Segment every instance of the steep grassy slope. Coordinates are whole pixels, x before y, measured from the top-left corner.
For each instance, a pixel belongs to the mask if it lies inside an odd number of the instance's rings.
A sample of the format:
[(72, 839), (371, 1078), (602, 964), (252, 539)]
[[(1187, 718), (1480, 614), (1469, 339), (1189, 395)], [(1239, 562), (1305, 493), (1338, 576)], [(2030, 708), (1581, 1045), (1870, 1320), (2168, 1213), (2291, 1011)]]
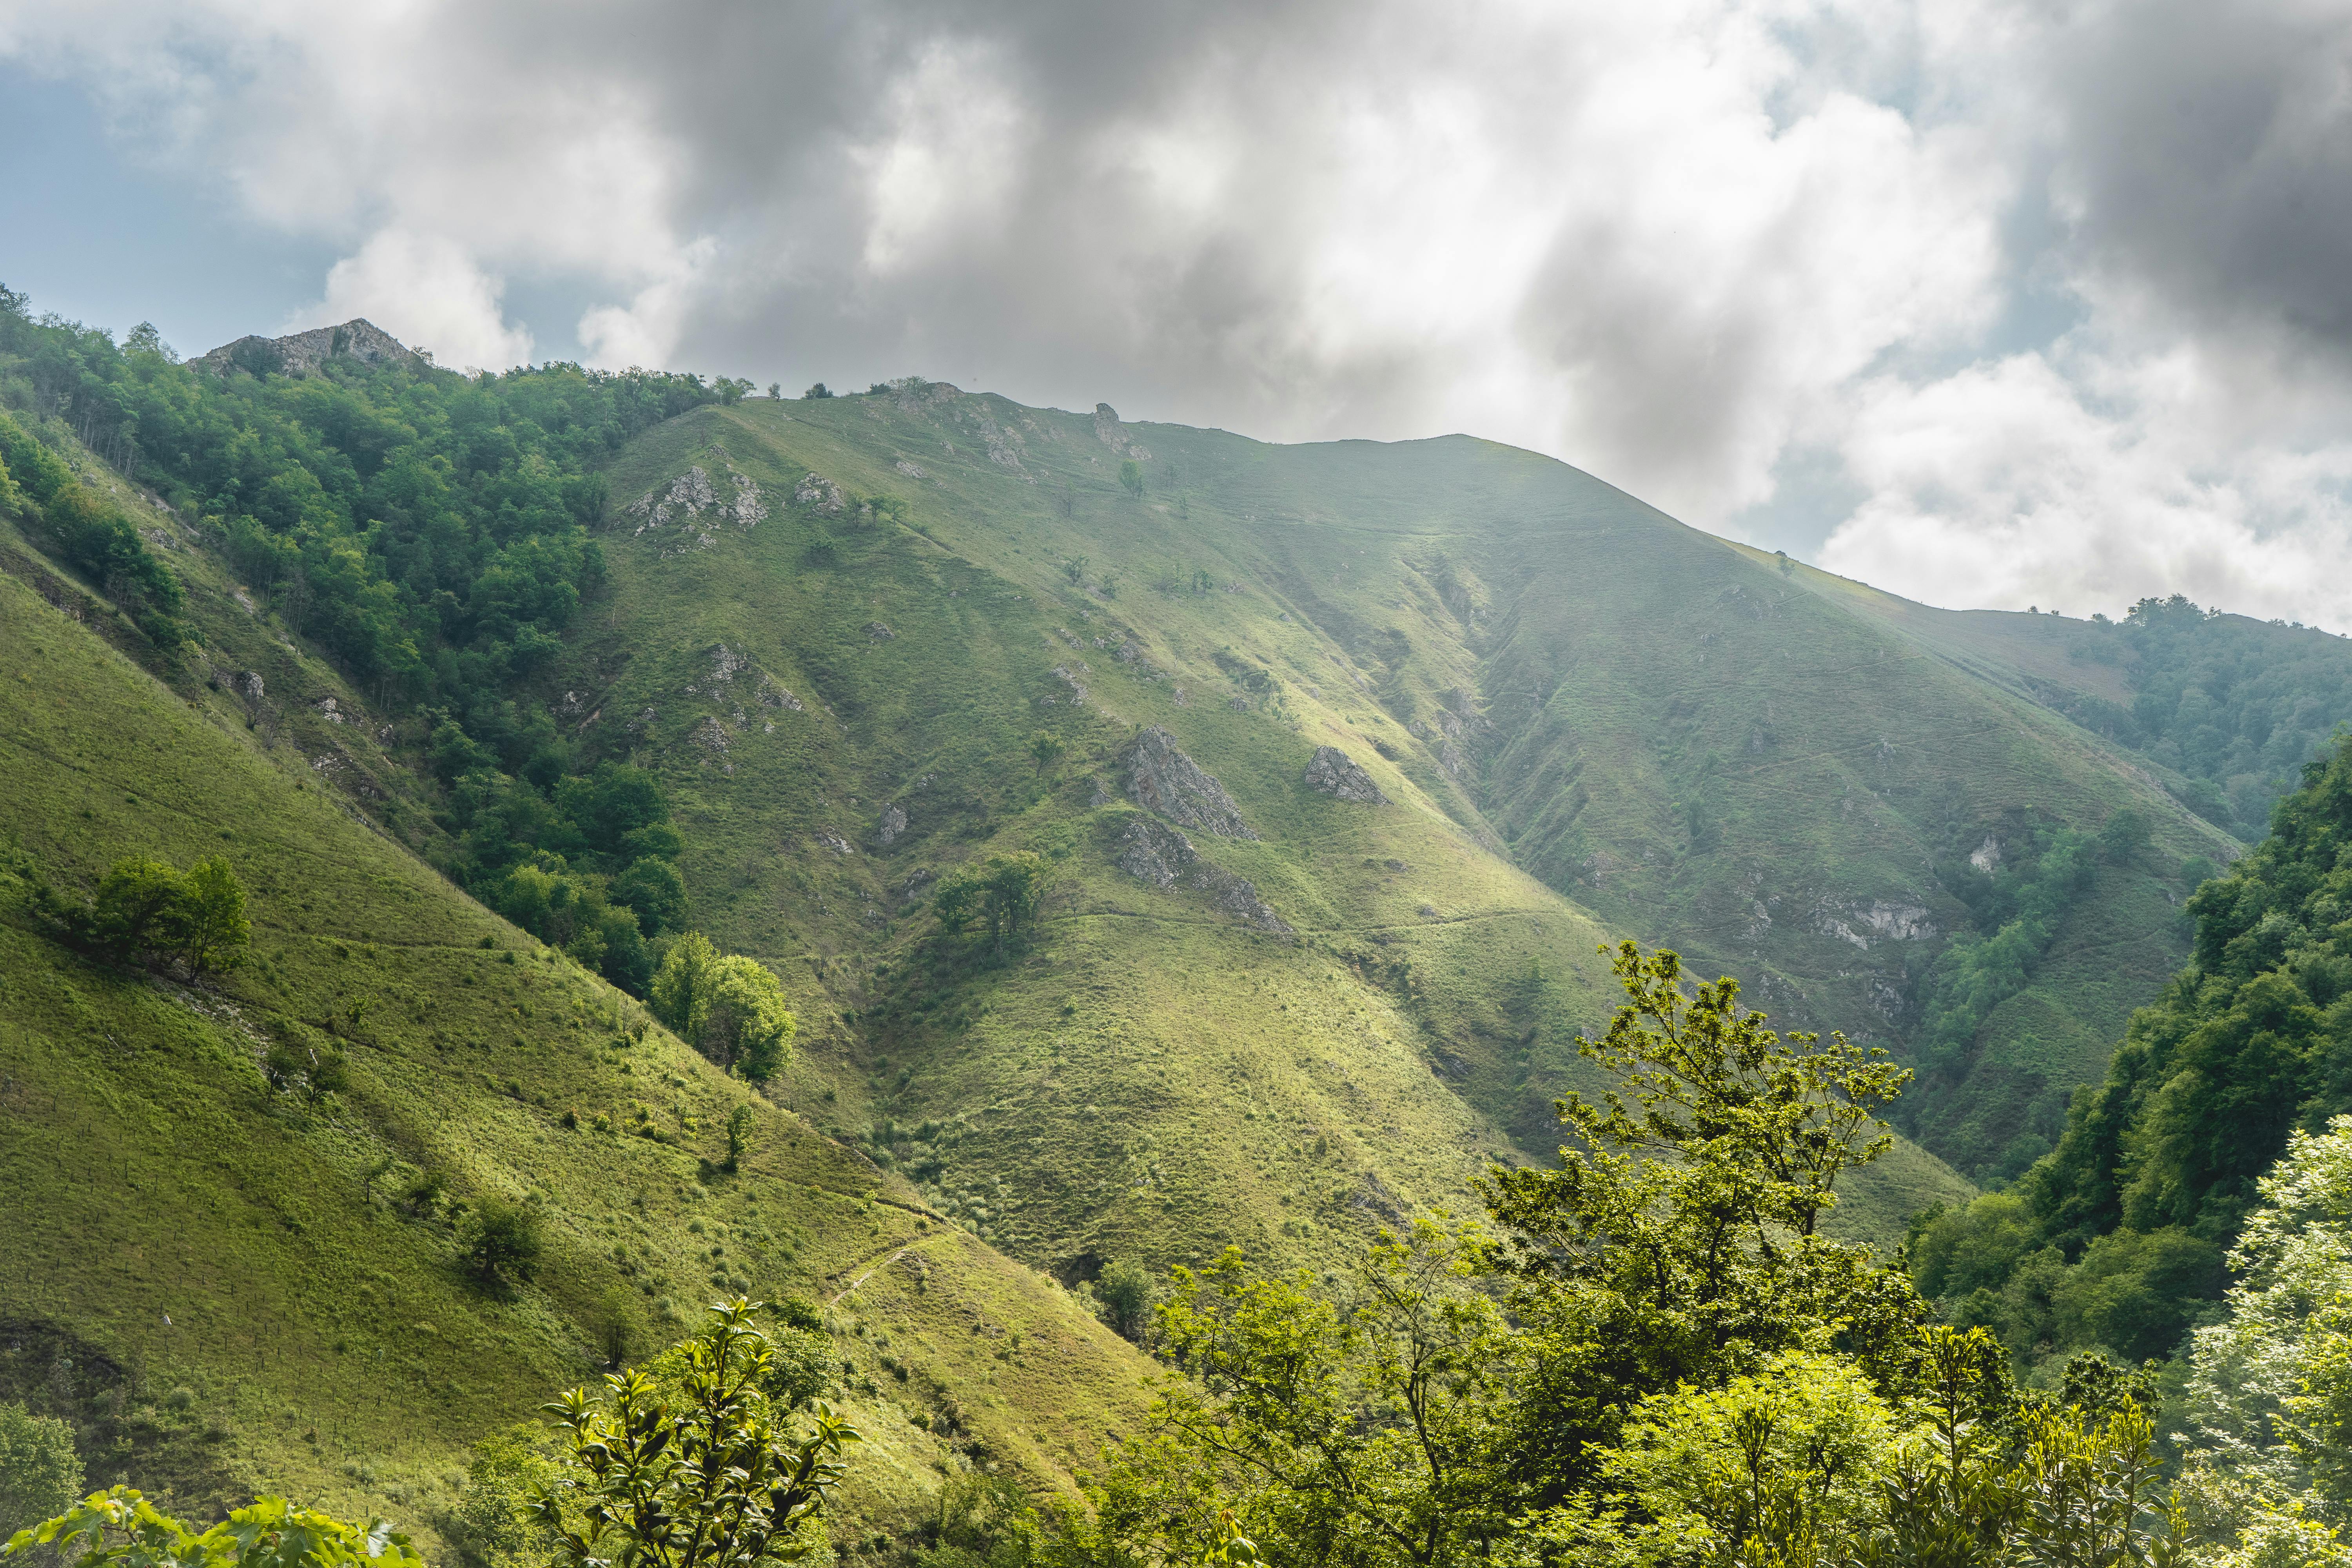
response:
[[(1612, 1001), (1589, 954), (1598, 926), (1679, 945), (1796, 1026), (1841, 1026), (1904, 1048), (1919, 973), (1967, 913), (1927, 867), (2009, 830), (2096, 826), (2126, 805), (2156, 823), (2152, 851), (2116, 873), (2051, 951), (2050, 979), (2009, 1010), (1981, 1112), (1951, 1137), (1955, 1149), (2012, 1143), (2098, 1068), (2124, 1017), (2183, 951), (2166, 887), (2181, 858), (2231, 848), (2108, 744), (1559, 464), (1470, 440), (1275, 448), (1225, 435), (1031, 410), (936, 385), (879, 396), (703, 411), (648, 434), (614, 468), (613, 605), (574, 676), (704, 816), (690, 858), (701, 919), (825, 993), (843, 1026), (819, 1086), (845, 1129), (895, 1131), (975, 1116), (1013, 1088), (1033, 1149), (1095, 1149), (1082, 1168), (1024, 1191), (1028, 1219), (1006, 1219), (986, 1194), (1021, 1169), (1013, 1147), (897, 1139), (926, 1180), (975, 1181), (989, 1223), (1066, 1272), (1129, 1245), (1181, 1254), (1218, 1226), (1118, 1217), (1119, 1172), (1200, 1161), (1203, 1210), (1244, 1237), (1300, 1231), (1299, 1205), (1378, 1210), (1373, 1192), (1433, 1202), (1503, 1135), (1547, 1151), (1550, 1097), (1579, 1079), (1574, 1034), (1604, 1023)], [(1204, 855), (1253, 882), (1300, 942), (1238, 931), (1118, 872), (1121, 746), (1139, 725), (1162, 725), (1231, 791), (1262, 842), (1194, 838)], [(940, 866), (1011, 845), (1045, 850), (1063, 878), (1050, 940), (1010, 975), (949, 960), (911, 910)], [(1380, 1107), (1363, 1152), (1305, 1160), (1299, 1137), (1242, 1139), (1248, 1159), (1224, 1159), (1227, 1090), (1289, 1062), (1296, 1122), (1327, 1131)], [(1271, 990), (1280, 974), (1323, 994), (1322, 1016), (1368, 1018), (1358, 1102), (1318, 1087)], [(1159, 1050), (1188, 1065), (1151, 1112), (1115, 1095), (1124, 1138), (1060, 1120), (1108, 1101), (1072, 1070), (1076, 1059), (1136, 1092)], [(1307, 791), (1300, 773), (1315, 744), (1337, 744), (1370, 772), (1392, 805), (1353, 806)], [(1078, 748), (1054, 771), (1033, 770), (1023, 746), (1041, 726)], [(1076, 1051), (1145, 1019), (1150, 1046)], [(698, 468), (717, 503), (672, 487)], [(1142, 494), (1119, 489), (1120, 462), (1138, 466)], [(760, 516), (724, 504), (752, 484)]]
[[(50, 942), (27, 917), (19, 877), (0, 879), (0, 1174), (11, 1199), (0, 1247), (0, 1385), (75, 1419), (95, 1484), (128, 1476), (199, 1510), (252, 1489), (284, 1489), (355, 1513), (377, 1508), (431, 1536), (462, 1481), (466, 1446), (595, 1371), (615, 1327), (640, 1352), (679, 1334), (719, 1291), (800, 1292), (826, 1305), (844, 1363), (840, 1393), (867, 1434), (843, 1533), (909, 1528), (942, 1469), (988, 1456), (1048, 1481), (1134, 1409), (1142, 1361), (1061, 1289), (926, 1213), (909, 1188), (717, 1073), (656, 1027), (631, 1044), (636, 1005), (478, 908), (320, 784), (336, 751), (304, 752), (190, 668), (175, 694), (101, 642), (102, 605), (68, 615), (12, 574), (0, 580), (0, 847), (68, 886), (128, 853), (229, 857), (254, 896), (255, 963), (213, 991), (97, 965)], [(469, 1281), (449, 1209), (415, 1215), (390, 1195), (428, 1172), (462, 1205), (503, 1197), (541, 1212), (551, 1249), (533, 1283), (509, 1295)], [(351, 1089), (317, 1105), (268, 1090), (257, 1061), (268, 1039), (336, 1042), (351, 1056)], [(701, 1173), (735, 1105), (756, 1112), (755, 1144), (739, 1176)], [(355, 698), (287, 649), (270, 690)], [(241, 614), (205, 560), (180, 561), (207, 613)]]

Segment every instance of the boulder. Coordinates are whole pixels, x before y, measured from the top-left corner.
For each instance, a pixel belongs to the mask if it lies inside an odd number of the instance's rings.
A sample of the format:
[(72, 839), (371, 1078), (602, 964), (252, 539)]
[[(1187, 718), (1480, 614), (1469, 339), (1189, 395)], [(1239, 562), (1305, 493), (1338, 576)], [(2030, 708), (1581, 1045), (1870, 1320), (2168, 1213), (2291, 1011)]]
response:
[(1165, 891), (1181, 886), (1208, 894), (1217, 908), (1255, 929), (1284, 936), (1294, 935), (1293, 930), (1265, 904), (1251, 882), (1202, 858), (1183, 832), (1141, 817), (1131, 818), (1122, 834), (1113, 858), (1119, 869)]
[(1204, 772), (1177, 747), (1171, 733), (1155, 725), (1140, 732), (1122, 759), (1126, 775), (1126, 794), (1135, 804), (1181, 826), (1218, 837), (1256, 840), (1260, 836), (1244, 823), (1235, 804), (1215, 777)]
[(1387, 798), (1366, 771), (1339, 749), (1326, 745), (1318, 747), (1305, 771), (1305, 782), (1310, 788), (1342, 800), (1372, 805), (1388, 805)]

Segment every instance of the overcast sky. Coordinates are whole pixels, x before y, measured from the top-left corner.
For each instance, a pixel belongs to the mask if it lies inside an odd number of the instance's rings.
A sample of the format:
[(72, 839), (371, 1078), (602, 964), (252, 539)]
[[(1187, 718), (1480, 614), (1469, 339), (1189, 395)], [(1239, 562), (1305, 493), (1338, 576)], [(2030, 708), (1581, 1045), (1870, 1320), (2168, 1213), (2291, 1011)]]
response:
[(1688, 520), (1939, 605), (2117, 612), (2138, 595), (2176, 592), (2252, 614), (2352, 627), (2352, 0), (1296, 0), (1002, 4), (349, 0), (0, 0), (0, 279), (40, 307), (120, 330), (151, 318), (181, 350), (362, 314), (455, 365), (565, 358), (847, 386), (916, 373), (1037, 403), (1223, 427), (1274, 440), (1472, 433), (1558, 455)]

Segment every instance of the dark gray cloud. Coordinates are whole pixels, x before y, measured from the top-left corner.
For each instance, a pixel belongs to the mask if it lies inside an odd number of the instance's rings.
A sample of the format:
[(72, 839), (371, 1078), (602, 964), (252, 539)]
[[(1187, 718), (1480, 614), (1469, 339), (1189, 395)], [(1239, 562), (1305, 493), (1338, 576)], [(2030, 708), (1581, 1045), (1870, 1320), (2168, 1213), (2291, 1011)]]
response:
[(702, 368), (797, 384), (923, 373), (1050, 402), (1224, 426), (1277, 438), (1471, 431), (1557, 453), (1710, 527), (1763, 529), (1896, 588), (1947, 602), (2106, 605), (2176, 587), (2313, 618), (2347, 621), (2343, 426), (2351, 326), (2346, 6), (2287, 0), (2051, 6), (2037, 0), (1665, 0), (1645, 6), (1370, 0), (1116, 6), (1080, 3), (443, 4), (391, 9), (0, 1), (0, 57), (85, 85), (130, 145), (222, 183), (254, 221), (338, 249), (304, 320), (365, 312), (466, 363), (551, 353)]
[(2352, 350), (2352, 5), (2223, 0), (2149, 0), (2137, 5), (2088, 6), (2054, 34), (2051, 81), (2061, 141), (2053, 189), (2085, 262), (2144, 284), (2181, 314), (2210, 329), (2280, 329), (2339, 353)]

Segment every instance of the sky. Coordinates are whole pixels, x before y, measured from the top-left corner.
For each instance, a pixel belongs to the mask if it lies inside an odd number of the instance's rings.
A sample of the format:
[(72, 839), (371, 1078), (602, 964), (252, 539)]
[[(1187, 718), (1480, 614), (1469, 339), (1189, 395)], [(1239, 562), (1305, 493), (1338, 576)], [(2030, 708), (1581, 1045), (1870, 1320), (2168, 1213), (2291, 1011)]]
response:
[(1023, 400), (1297, 440), (1472, 434), (1553, 454), (1698, 525), (1940, 605), (2116, 614), (2148, 594), (2352, 631), (2352, 0), (1162, 0), (1149, 6), (1055, 0), (675, 0), (664, 5), (508, 0), (0, 0), (0, 280), (47, 310), (121, 331), (150, 320), (183, 352), (361, 315), (456, 366), (563, 359), (845, 387), (915, 374)]

